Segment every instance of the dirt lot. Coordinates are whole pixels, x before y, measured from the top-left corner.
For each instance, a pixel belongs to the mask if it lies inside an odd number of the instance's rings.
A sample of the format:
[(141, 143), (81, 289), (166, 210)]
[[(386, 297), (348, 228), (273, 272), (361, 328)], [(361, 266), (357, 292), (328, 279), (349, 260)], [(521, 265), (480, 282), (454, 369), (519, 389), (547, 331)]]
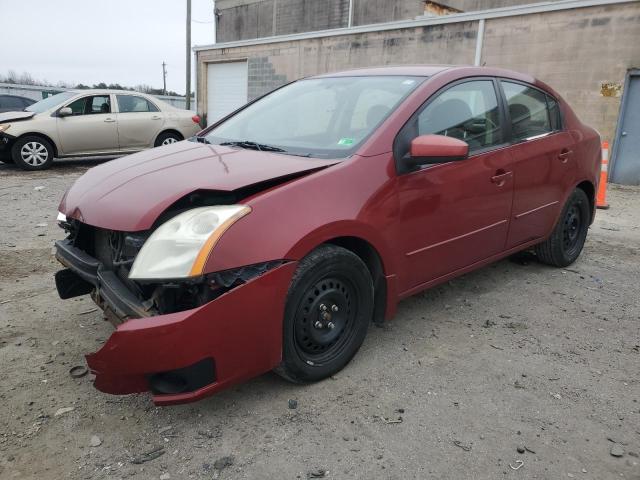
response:
[[(61, 302), (54, 291), (53, 274), (58, 267), (51, 254), (53, 241), (63, 236), (55, 223), (56, 207), (65, 189), (94, 162), (64, 162), (45, 173), (26, 173), (0, 165), (0, 200), (4, 205), (0, 226), (0, 478), (88, 479), (137, 477), (142, 479), (225, 478), (295, 478), (446, 479), (587, 479), (640, 478), (640, 188), (612, 188), (608, 194), (612, 209), (599, 212), (581, 258), (570, 269), (557, 270), (532, 262), (503, 261), (402, 302), (396, 319), (383, 328), (371, 327), (364, 345), (352, 363), (336, 377), (311, 386), (294, 386), (271, 373), (196, 404), (167, 408), (154, 407), (147, 395), (113, 397), (94, 390), (89, 375), (75, 381), (68, 373), (72, 366), (83, 364), (83, 354), (96, 350), (112, 331), (88, 297)], [(297, 400), (297, 408), (291, 409), (289, 400)]]

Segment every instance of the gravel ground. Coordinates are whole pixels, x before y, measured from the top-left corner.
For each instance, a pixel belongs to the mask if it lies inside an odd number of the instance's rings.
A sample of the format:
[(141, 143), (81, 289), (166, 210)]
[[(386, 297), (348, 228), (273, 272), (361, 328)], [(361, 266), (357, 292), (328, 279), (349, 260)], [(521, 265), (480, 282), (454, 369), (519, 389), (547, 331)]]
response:
[(60, 162), (47, 172), (28, 173), (0, 164), (0, 200), (5, 205), (0, 224), (0, 478), (54, 479), (139, 478), (143, 479), (242, 478), (498, 479), (503, 478), (538, 479), (640, 479), (640, 188), (612, 187), (609, 192), (610, 211), (599, 211), (580, 260), (566, 270), (553, 269), (531, 261), (503, 261), (401, 302), (397, 317), (382, 328), (371, 327), (364, 346), (351, 364), (335, 377), (314, 385), (296, 387), (271, 373), (195, 404), (166, 408), (155, 407), (146, 395), (115, 397), (94, 390), (90, 376), (72, 380), (69, 368), (83, 364), (83, 354), (96, 350), (112, 331), (88, 297), (61, 302), (54, 291), (53, 273), (59, 268), (52, 257), (52, 243), (63, 235), (55, 224), (56, 207), (66, 187), (97, 161)]

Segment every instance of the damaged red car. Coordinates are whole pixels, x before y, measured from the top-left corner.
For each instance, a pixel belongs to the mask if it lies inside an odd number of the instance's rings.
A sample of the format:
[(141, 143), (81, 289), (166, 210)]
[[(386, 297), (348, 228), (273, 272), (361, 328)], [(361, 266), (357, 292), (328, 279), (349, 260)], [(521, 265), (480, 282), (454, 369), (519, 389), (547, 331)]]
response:
[(69, 235), (56, 243), (56, 257), (66, 267), (55, 275), (60, 298), (90, 294), (116, 328), (102, 348), (86, 356), (97, 389), (114, 395), (150, 391), (156, 404), (166, 405), (192, 401), (271, 370), (294, 382), (318, 381), (342, 370), (361, 346), (370, 324), (392, 318), (399, 300), (521, 250), (533, 249), (541, 262), (564, 268), (580, 255), (592, 219), (600, 165), (600, 140), (597, 132), (582, 123), (555, 90), (530, 76), (493, 68), (430, 66), (410, 66), (363, 69), (317, 76), (290, 83), (250, 103), (190, 139), (109, 162), (88, 171), (67, 192), (59, 205), (59, 223)]

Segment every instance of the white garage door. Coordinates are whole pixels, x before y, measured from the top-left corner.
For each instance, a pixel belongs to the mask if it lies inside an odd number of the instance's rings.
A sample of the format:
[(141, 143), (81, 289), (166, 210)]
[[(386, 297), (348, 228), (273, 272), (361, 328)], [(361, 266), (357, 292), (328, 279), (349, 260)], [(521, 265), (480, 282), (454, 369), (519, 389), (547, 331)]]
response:
[(207, 105), (208, 109), (207, 116), (207, 123), (210, 125), (246, 103), (248, 99), (247, 92), (248, 75), (246, 62), (231, 62), (227, 63), (217, 63), (209, 64), (207, 68)]

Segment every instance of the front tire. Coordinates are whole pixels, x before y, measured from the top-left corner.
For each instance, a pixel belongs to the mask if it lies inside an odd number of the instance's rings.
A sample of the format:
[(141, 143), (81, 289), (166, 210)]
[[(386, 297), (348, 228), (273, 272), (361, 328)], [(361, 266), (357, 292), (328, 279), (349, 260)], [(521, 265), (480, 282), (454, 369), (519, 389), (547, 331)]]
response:
[(576, 188), (569, 197), (563, 209), (559, 219), (551, 235), (546, 241), (539, 244), (535, 247), (536, 255), (541, 262), (555, 267), (565, 267), (573, 263), (579, 256), (584, 246), (591, 217), (591, 210), (588, 198), (584, 191)]
[(53, 147), (49, 141), (39, 136), (31, 135), (17, 139), (14, 144), (11, 152), (14, 163), (19, 167), (25, 170), (43, 170), (49, 168), (54, 158), (54, 151)]
[(293, 277), (286, 300), (283, 334), (283, 362), (274, 371), (289, 381), (297, 383), (318, 381), (337, 373), (352, 359), (362, 344), (373, 317), (374, 294), (371, 276), (367, 267), (359, 257), (347, 249), (333, 245), (322, 245), (302, 259)]

